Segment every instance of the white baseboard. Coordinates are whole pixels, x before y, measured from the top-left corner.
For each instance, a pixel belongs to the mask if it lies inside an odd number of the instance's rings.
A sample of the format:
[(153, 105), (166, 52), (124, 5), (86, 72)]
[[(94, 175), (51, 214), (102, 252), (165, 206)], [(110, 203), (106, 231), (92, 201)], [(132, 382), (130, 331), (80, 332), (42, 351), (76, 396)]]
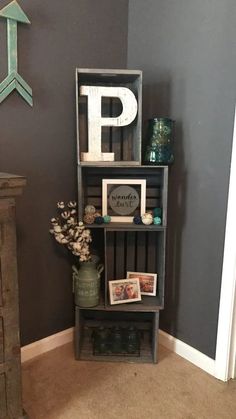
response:
[[(159, 329), (159, 343), (187, 360), (205, 371), (210, 374), (214, 376), (215, 374), (215, 361), (197, 350), (174, 337)], [(23, 363), (56, 348), (72, 341), (74, 328), (68, 329), (35, 342), (31, 344), (25, 346), (21, 348), (21, 359)]]
[(73, 339), (73, 334), (74, 328), (71, 328), (55, 334), (40, 340), (28, 345), (22, 347), (21, 350), (21, 362), (23, 363), (56, 348), (72, 341)]
[(211, 375), (215, 376), (215, 360), (207, 356), (194, 348), (190, 346), (178, 339), (172, 336), (161, 330), (159, 330), (159, 343), (182, 357), (195, 365)]

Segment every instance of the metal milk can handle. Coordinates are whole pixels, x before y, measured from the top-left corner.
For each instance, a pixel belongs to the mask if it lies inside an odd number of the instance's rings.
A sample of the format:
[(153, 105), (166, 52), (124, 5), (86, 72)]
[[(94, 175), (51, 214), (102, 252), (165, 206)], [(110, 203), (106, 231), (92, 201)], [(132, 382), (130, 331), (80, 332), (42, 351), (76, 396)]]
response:
[(72, 275), (72, 292), (75, 293), (75, 281), (77, 276), (78, 278), (78, 270), (74, 264), (72, 267), (73, 272)]
[(99, 264), (97, 267), (98, 274), (98, 278), (100, 278), (100, 275), (104, 269), (104, 265), (103, 264)]

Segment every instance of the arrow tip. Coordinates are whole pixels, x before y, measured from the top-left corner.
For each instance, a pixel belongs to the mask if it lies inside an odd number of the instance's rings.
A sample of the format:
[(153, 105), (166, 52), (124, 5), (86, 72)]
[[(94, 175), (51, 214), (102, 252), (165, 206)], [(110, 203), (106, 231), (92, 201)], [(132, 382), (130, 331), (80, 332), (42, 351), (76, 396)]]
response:
[(0, 11), (0, 17), (10, 19), (24, 23), (30, 24), (30, 22), (28, 18), (22, 9), (19, 5), (16, 0), (14, 0), (2, 9)]

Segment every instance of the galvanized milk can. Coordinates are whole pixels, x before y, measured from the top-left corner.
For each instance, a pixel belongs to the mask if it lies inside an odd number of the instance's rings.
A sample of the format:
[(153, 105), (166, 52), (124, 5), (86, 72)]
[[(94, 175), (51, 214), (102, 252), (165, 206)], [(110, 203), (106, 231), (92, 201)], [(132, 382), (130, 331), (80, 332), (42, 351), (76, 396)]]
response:
[(91, 261), (80, 262), (79, 270), (74, 264), (73, 267), (73, 289), (75, 301), (75, 305), (82, 307), (93, 307), (99, 305), (100, 293), (100, 275), (104, 268), (105, 267), (101, 264), (96, 267), (95, 263)]

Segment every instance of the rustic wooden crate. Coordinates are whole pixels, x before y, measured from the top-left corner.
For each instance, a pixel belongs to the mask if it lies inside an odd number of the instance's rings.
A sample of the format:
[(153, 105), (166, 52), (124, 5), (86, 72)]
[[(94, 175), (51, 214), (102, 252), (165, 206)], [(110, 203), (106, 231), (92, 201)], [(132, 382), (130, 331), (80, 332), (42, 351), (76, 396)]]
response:
[[(76, 359), (87, 360), (106, 361), (129, 362), (139, 362), (146, 363), (157, 362), (158, 329), (159, 327), (159, 312), (151, 313), (132, 313), (124, 311), (111, 312), (103, 311), (97, 312), (76, 307), (75, 343), (75, 344), (75, 355)], [(111, 356), (103, 355), (94, 355), (91, 337), (94, 328), (101, 326), (106, 327), (120, 326), (119, 327), (137, 326), (138, 330), (143, 331), (143, 338), (141, 341), (140, 356), (127, 355), (125, 356), (115, 355)]]
[(122, 310), (124, 305), (115, 306), (109, 304), (109, 292), (108, 281), (125, 278), (127, 271), (157, 273), (157, 292), (156, 296), (146, 296), (142, 295), (142, 301), (129, 304), (125, 304), (125, 310), (138, 311), (157, 311), (164, 308), (164, 289), (165, 267), (165, 243), (166, 231), (139, 231), (137, 226), (137, 231), (106, 231), (106, 248), (105, 281), (105, 306), (109, 307), (109, 310)]
[[(82, 162), (80, 157), (82, 152), (88, 152), (87, 121), (87, 98), (79, 95), (79, 89), (81, 85), (101, 86), (112, 86), (116, 87), (120, 86), (129, 88), (134, 94), (138, 103), (138, 112), (136, 118), (130, 125), (122, 127), (102, 127), (102, 152), (115, 152), (115, 162), (109, 162), (110, 165), (122, 164), (129, 163), (131, 165), (141, 165), (141, 142), (142, 98), (142, 72), (137, 70), (129, 70), (85, 69), (76, 68), (76, 107), (77, 139), (78, 161), (81, 165), (89, 165), (89, 162)], [(102, 115), (105, 117), (113, 117), (117, 116), (121, 113), (122, 107), (120, 100), (113, 98), (104, 98), (102, 104)]]
[(102, 179), (146, 179), (146, 211), (152, 210), (156, 207), (161, 207), (163, 213), (162, 226), (166, 226), (167, 220), (166, 214), (167, 212), (167, 194), (168, 172), (168, 166), (154, 167), (149, 166), (131, 167), (116, 167), (112, 168), (105, 166), (101, 166), (97, 167), (79, 167), (78, 173), (79, 203), (79, 218), (83, 219), (84, 207), (89, 204), (93, 204), (100, 213), (102, 210)]

